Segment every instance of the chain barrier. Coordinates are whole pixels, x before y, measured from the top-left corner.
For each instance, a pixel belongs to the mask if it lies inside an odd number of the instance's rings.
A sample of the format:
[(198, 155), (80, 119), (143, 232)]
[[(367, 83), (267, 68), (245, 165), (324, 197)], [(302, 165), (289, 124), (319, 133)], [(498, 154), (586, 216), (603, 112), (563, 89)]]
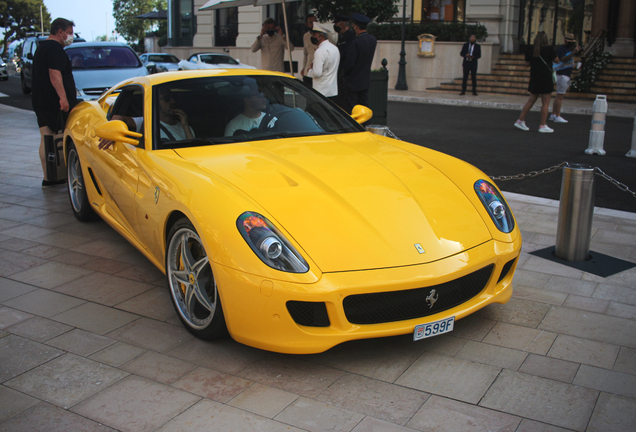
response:
[(547, 168), (537, 171), (531, 171), (530, 173), (505, 176), (489, 176), (493, 180), (499, 180), (503, 181), (512, 180), (518, 180), (523, 179), (529, 177), (535, 177), (539, 175), (550, 173), (567, 166), (569, 166), (569, 162), (562, 162), (561, 164)]
[(629, 189), (629, 187), (613, 178), (608, 175), (599, 168), (598, 167), (594, 167), (595, 174), (603, 178), (613, 184), (622, 191), (626, 192), (632, 195), (632, 197), (636, 199), (636, 192)]
[[(536, 171), (532, 171), (526, 174), (522, 174), (503, 176), (489, 176), (493, 180), (505, 181), (510, 180), (517, 180), (535, 177), (539, 175), (550, 173), (562, 168), (571, 166), (568, 162), (564, 162), (551, 167)], [(626, 185), (613, 178), (604, 172), (599, 167), (594, 167), (594, 173), (608, 181), (614, 185), (619, 189), (632, 195), (632, 197), (636, 199), (636, 191), (633, 191)]]

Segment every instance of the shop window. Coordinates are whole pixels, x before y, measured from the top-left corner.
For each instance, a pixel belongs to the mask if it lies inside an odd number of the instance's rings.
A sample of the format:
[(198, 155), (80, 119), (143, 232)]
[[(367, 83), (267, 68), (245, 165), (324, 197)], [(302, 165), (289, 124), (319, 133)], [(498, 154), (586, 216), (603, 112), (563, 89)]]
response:
[(194, 0), (171, 0), (169, 5), (170, 17), (169, 42), (170, 46), (193, 46), (193, 39), (196, 32), (196, 18), (194, 12)]
[(238, 34), (238, 7), (219, 9), (215, 11), (215, 24), (214, 28), (215, 36), (214, 40), (215, 42), (215, 46), (230, 47), (236, 46), (236, 41)]
[(422, 22), (463, 22), (465, 19), (465, 0), (422, 0), (422, 10), (421, 12)]
[[(288, 36), (291, 43), (297, 48), (303, 48), (303, 36), (307, 29), (305, 25), (308, 8), (305, 0), (285, 3), (288, 22), (288, 31), (283, 30)], [(265, 14), (267, 18), (273, 18), (279, 25), (282, 28), (285, 22), (283, 13), (282, 4), (273, 4), (266, 6)]]

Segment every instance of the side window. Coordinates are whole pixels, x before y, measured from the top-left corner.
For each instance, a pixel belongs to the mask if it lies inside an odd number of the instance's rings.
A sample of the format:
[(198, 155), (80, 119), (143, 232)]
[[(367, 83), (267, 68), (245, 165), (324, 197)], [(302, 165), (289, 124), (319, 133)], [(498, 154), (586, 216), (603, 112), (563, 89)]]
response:
[[(110, 110), (107, 116), (108, 120), (118, 119), (123, 121), (128, 125), (130, 130), (132, 125), (138, 126), (136, 132), (143, 133), (144, 113), (144, 92), (142, 87), (138, 85), (131, 85), (122, 88), (120, 93)], [(143, 137), (139, 139), (139, 146), (143, 148), (144, 142)]]
[(31, 41), (28, 41), (24, 44), (22, 56), (26, 57), (31, 51)]

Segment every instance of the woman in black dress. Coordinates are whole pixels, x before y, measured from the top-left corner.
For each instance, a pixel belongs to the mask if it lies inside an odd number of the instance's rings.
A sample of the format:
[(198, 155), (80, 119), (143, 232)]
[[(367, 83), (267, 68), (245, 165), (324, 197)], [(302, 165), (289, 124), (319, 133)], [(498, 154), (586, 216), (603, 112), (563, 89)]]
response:
[(526, 53), (526, 66), (530, 66), (530, 80), (528, 90), (531, 94), (514, 126), (527, 132), (529, 129), (525, 124), (525, 117), (539, 97), (541, 97), (542, 105), (539, 132), (544, 133), (551, 133), (554, 131), (546, 125), (551, 95), (554, 90), (554, 85), (552, 77), (553, 71), (552, 63), (558, 61), (554, 47), (549, 44), (548, 38), (545, 32), (539, 32), (535, 38), (534, 45), (529, 47)]

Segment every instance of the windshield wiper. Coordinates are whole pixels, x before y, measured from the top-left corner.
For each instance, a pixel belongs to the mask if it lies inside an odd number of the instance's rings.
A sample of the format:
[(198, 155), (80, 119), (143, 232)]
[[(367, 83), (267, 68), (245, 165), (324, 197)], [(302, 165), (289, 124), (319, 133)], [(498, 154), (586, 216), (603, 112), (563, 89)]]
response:
[(162, 148), (169, 149), (189, 147), (205, 145), (225, 144), (234, 142), (234, 140), (230, 139), (214, 138), (216, 139), (208, 138), (194, 138), (190, 139), (175, 141), (166, 141), (161, 143), (160, 147)]

